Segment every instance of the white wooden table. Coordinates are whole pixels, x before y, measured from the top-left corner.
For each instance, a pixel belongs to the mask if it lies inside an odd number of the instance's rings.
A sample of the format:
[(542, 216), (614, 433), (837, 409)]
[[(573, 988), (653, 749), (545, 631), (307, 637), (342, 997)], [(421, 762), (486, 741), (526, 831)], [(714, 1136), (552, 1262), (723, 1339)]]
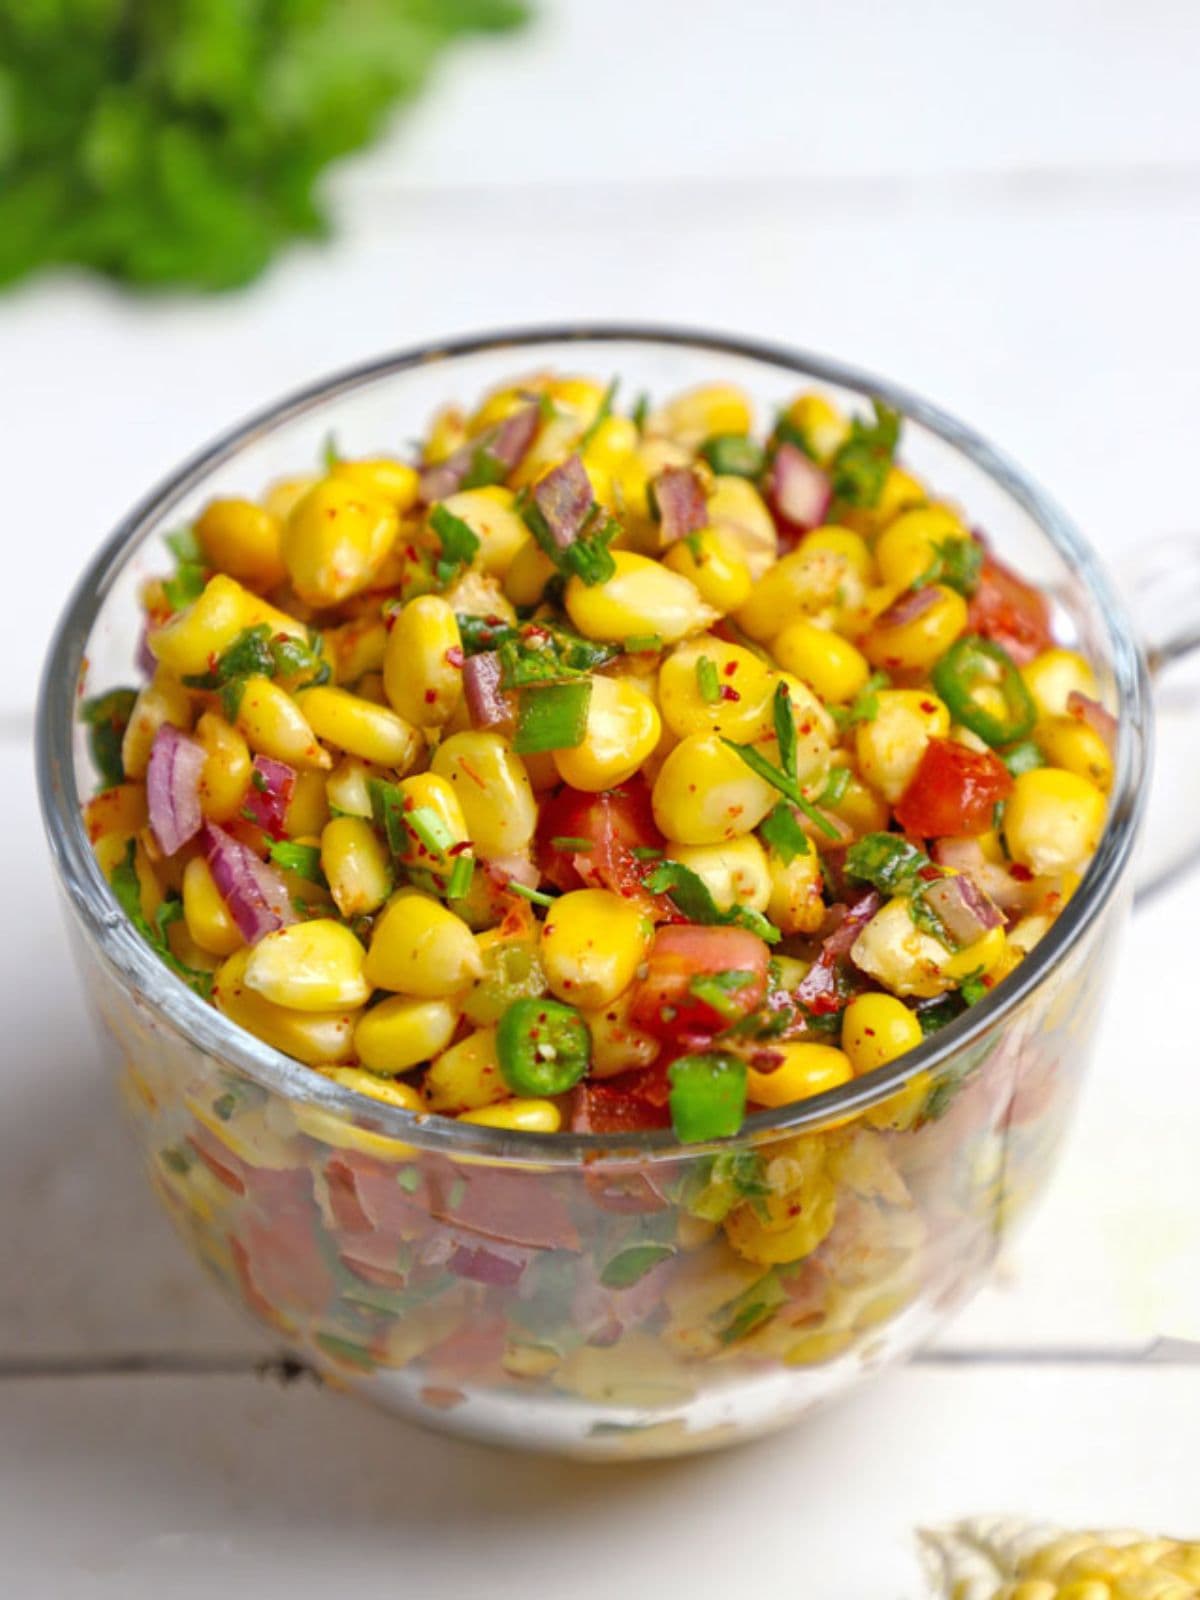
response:
[(1001, 8), (928, 0), (904, 9), (846, 0), (837, 8), (745, 0), (542, 0), (541, 26), (524, 39), (463, 49), (387, 146), (343, 170), (334, 191), (344, 226), (335, 245), (293, 254), (249, 294), (204, 302), (138, 302), (94, 284), (42, 283), (0, 301), (7, 613), (0, 635), (0, 781), (8, 798), (0, 854), (6, 888), (0, 1163), (0, 1592), (52, 1597), (281, 1596), (511, 1596), (650, 1594), (680, 1573), (697, 1598), (751, 1592), (890, 1600), (919, 1592), (907, 1543), (912, 1524), (990, 1508), (1200, 1530), (1194, 1438), (1200, 1426), (1200, 1365), (1163, 1336), (1200, 1338), (1200, 1088), (1195, 1081), (1196, 890), (1184, 884), (1143, 913), (1130, 936), (1076, 1130), (1045, 1210), (1000, 1277), (921, 1359), (801, 1430), (730, 1455), (675, 1466), (587, 1469), (507, 1456), (430, 1437), (313, 1388), (258, 1375), (269, 1349), (218, 1300), (170, 1235), (137, 1171), (75, 990), (34, 808), (29, 749), (36, 673), (54, 615), (79, 563), (135, 495), (216, 428), (304, 379), (371, 353), (456, 330), (575, 316), (668, 320), (756, 333), (835, 352), (906, 380), (974, 420), (1051, 485), (1115, 563), (1152, 536), (1200, 524), (1194, 487), (1200, 283), (1200, 10), (1189, 0), (1012, 0)]

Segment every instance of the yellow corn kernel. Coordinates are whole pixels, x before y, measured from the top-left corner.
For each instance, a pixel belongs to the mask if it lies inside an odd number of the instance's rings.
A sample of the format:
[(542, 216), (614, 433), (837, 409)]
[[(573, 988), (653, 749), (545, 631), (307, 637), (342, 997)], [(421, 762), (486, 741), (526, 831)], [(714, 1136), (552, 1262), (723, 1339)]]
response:
[(696, 448), (712, 434), (747, 434), (753, 426), (753, 412), (749, 396), (736, 385), (725, 383), (712, 383), (697, 386), (674, 396), (649, 418), (648, 427), (652, 434), (664, 434), (690, 450)]
[(502, 734), (486, 731), (463, 731), (443, 740), (434, 755), (431, 770), (450, 785), (461, 807), (467, 833), (479, 854), (487, 857), (508, 856), (525, 849), (531, 841), (537, 824), (537, 805), (526, 769)]
[(561, 1127), (561, 1112), (552, 1101), (534, 1098), (513, 1098), (497, 1104), (460, 1114), (458, 1120), (462, 1122), (513, 1131), (541, 1133), (556, 1133)]
[(412, 466), (392, 457), (381, 456), (361, 459), (339, 459), (332, 468), (332, 476), (349, 484), (358, 490), (394, 507), (401, 514), (416, 504), (420, 488), (419, 474)]
[(504, 578), (505, 594), (514, 605), (524, 607), (533, 606), (541, 600), (547, 584), (557, 571), (553, 562), (530, 534), (517, 549)]
[(824, 920), (826, 911), (823, 895), (823, 881), (819, 857), (814, 847), (787, 862), (773, 851), (767, 857), (769, 893), (765, 910), (769, 918), (786, 934), (815, 932)]
[(393, 875), (390, 855), (366, 818), (356, 816), (338, 816), (327, 823), (321, 833), (321, 866), (338, 911), (347, 919), (374, 912), (384, 903), (392, 891)]
[(673, 845), (668, 852), (671, 858), (687, 867), (703, 880), (720, 909), (727, 910), (736, 904), (764, 912), (771, 896), (772, 884), (766, 852), (752, 832), (716, 844), (694, 845)]
[(923, 690), (880, 690), (877, 697), (878, 708), (874, 717), (859, 724), (855, 737), (855, 747), (861, 777), (891, 804), (895, 804), (908, 786), (932, 737), (945, 737), (949, 730), (950, 716), (945, 704), (932, 692)]
[(864, 537), (855, 530), (836, 524), (827, 524), (816, 528), (805, 535), (799, 548), (810, 561), (822, 554), (836, 557), (865, 584), (874, 576), (874, 563), (870, 548)]
[(729, 1244), (738, 1255), (761, 1266), (769, 1266), (796, 1261), (812, 1253), (832, 1229), (836, 1216), (836, 1187), (824, 1173), (818, 1172), (810, 1175), (793, 1196), (769, 1196), (763, 1205), (764, 1217), (748, 1204), (739, 1205), (725, 1221), (724, 1227)]
[(417, 997), (439, 998), (455, 994), (483, 973), (483, 963), (471, 931), (463, 921), (441, 903), (415, 890), (402, 889), (393, 896), (375, 924), (364, 968), (369, 985)]
[(929, 570), (938, 558), (937, 546), (948, 541), (970, 539), (968, 531), (956, 513), (946, 505), (934, 504), (907, 511), (890, 522), (878, 539), (875, 549), (875, 557), (882, 581), (901, 590), (907, 589)]
[(762, 821), (777, 799), (776, 791), (754, 772), (715, 734), (693, 734), (681, 740), (667, 756), (652, 787), (652, 804), (657, 825), (668, 839), (683, 845), (715, 844), (751, 832)]
[(433, 1058), (448, 1047), (456, 1031), (461, 1014), (456, 1004), (444, 998), (411, 999), (395, 995), (365, 1011), (359, 1019), (354, 1036), (355, 1049), (362, 1064), (375, 1073), (399, 1074)]
[(160, 666), (149, 683), (143, 686), (136, 698), (122, 741), (122, 762), (127, 779), (145, 777), (155, 738), (160, 728), (168, 723), (187, 733), (191, 728), (192, 710), (190, 694), (173, 673)]
[[(676, 737), (713, 731), (739, 742), (755, 743), (770, 736), (773, 729), (773, 697), (778, 679), (767, 664), (745, 648), (706, 633), (677, 647), (663, 662), (659, 673), (658, 697), (664, 723)], [(712, 664), (719, 690), (715, 699), (706, 698), (700, 675), (708, 671), (699, 664), (705, 659)], [(721, 691), (727, 687), (732, 692), (728, 698)]]
[(862, 543), (850, 529), (817, 529), (796, 549), (778, 560), (757, 582), (748, 600), (735, 614), (736, 623), (753, 638), (768, 644), (798, 616), (819, 616), (835, 609), (852, 608), (861, 598), (864, 586), (857, 556), (816, 535), (839, 534)]
[(528, 528), (515, 508), (515, 496), (512, 491), (500, 485), (461, 491), (448, 497), (443, 503), (448, 511), (465, 522), (481, 543), (477, 559), (484, 571), (502, 578), (509, 570), (517, 553), (531, 537)]
[(877, 617), (862, 641), (862, 650), (872, 664), (888, 671), (923, 671), (931, 667), (966, 629), (968, 612), (967, 602), (956, 590), (944, 585), (932, 585), (922, 594), (930, 596), (925, 609), (906, 620), (896, 618), (894, 608), (890, 608)]
[(1003, 831), (1010, 857), (1037, 875), (1081, 869), (1095, 850), (1104, 827), (1106, 808), (1104, 794), (1091, 782), (1076, 773), (1055, 767), (1042, 767), (1018, 775), (1004, 809)]
[(262, 676), (253, 676), (246, 679), (238, 709), (236, 725), (252, 750), (298, 767), (330, 768), (333, 760), (318, 742), (313, 730), (295, 700), (272, 680)]
[(886, 831), (890, 817), (890, 807), (856, 775), (852, 776), (841, 798), (828, 809), (858, 836), (875, 831)]
[(284, 581), (286, 573), (281, 554), (282, 524), (280, 518), (265, 507), (247, 499), (221, 498), (209, 502), (193, 526), (196, 539), (209, 564), (252, 588), (273, 589)]
[(319, 1066), (350, 1061), (353, 1057), (353, 1034), (357, 1016), (356, 1009), (341, 1007), (323, 1012), (305, 1011), (276, 1004), (245, 984), (245, 970), (252, 951), (244, 948), (231, 954), (214, 977), (213, 1000), (223, 1014), (274, 1048), (308, 1065)]
[(430, 1108), (441, 1113), (458, 1114), (464, 1111), (478, 1110), (507, 1098), (509, 1092), (500, 1072), (496, 1049), (496, 1030), (490, 1027), (477, 1030), (435, 1057), (426, 1071), (424, 1085)]
[(1069, 714), (1060, 716), (1049, 716), (1040, 721), (1035, 732), (1036, 741), (1048, 763), (1083, 777), (1106, 794), (1111, 788), (1114, 770), (1113, 758), (1105, 739), (1087, 722)]
[(380, 671), (383, 665), (388, 630), (382, 618), (368, 615), (322, 631), (322, 653), (329, 662), (334, 681), (342, 685), (353, 684), (367, 673)]
[(212, 577), (196, 601), (160, 628), (150, 631), (147, 641), (150, 651), (162, 665), (181, 676), (205, 673), (244, 629), (266, 622), (274, 631), (306, 642), (307, 632), (304, 624), (273, 607), (229, 576), (219, 573)]
[(923, 1036), (920, 1025), (913, 1011), (892, 995), (871, 993), (857, 996), (851, 1000), (843, 1014), (841, 1044), (857, 1074), (865, 1074), (901, 1056), (921, 1043)]
[(673, 543), (662, 557), (666, 565), (689, 580), (695, 587), (703, 600), (723, 616), (738, 609), (749, 597), (754, 581), (736, 538), (726, 530), (710, 526)]
[(423, 460), (430, 465), (445, 460), (467, 440), (466, 420), (459, 407), (452, 405), (445, 405), (434, 414), (423, 451)]
[(329, 918), (316, 918), (287, 926), (264, 936), (251, 949), (243, 975), (245, 985), (276, 1005), (303, 1011), (327, 1011), (339, 1007), (361, 1007), (372, 992), (363, 974), (365, 950), (353, 933), (341, 923)]
[(766, 1053), (784, 1057), (771, 1071), (761, 1071), (752, 1066), (747, 1071), (748, 1099), (757, 1105), (774, 1108), (816, 1096), (850, 1081), (854, 1075), (851, 1063), (844, 1051), (831, 1046), (804, 1042), (785, 1042), (771, 1047)]
[(85, 823), (89, 839), (94, 843), (104, 835), (124, 841), (138, 833), (145, 825), (148, 819), (146, 785), (135, 782), (127, 782), (102, 790), (87, 802), (84, 809)]
[(990, 975), (1004, 957), (1006, 942), (1003, 927), (990, 930), (977, 942), (953, 953), (913, 923), (907, 898), (899, 896), (883, 906), (861, 931), (850, 953), (855, 964), (896, 994), (929, 998), (941, 994), (971, 974)]
[[(418, 809), (432, 810), (455, 844), (464, 842), (469, 836), (464, 810), (456, 787), (438, 773), (430, 771), (413, 775), (397, 784), (405, 813)], [(425, 847), (418, 845), (415, 853), (418, 857)]]
[(342, 476), (329, 476), (319, 481), (293, 508), (283, 528), (282, 555), (292, 586), (299, 597), (314, 606), (335, 605), (368, 587), (390, 552), (399, 528), (395, 507)]
[(282, 523), (296, 504), (318, 480), (318, 474), (302, 474), (276, 480), (271, 483), (262, 497), (262, 505)]
[(344, 1087), (375, 1101), (415, 1114), (423, 1113), (427, 1108), (419, 1091), (410, 1084), (393, 1082), (357, 1067), (326, 1068), (322, 1075)]
[(291, 838), (317, 838), (329, 819), (329, 808), (326, 791), (325, 773), (312, 769), (306, 769), (297, 773), (291, 797), (284, 815), (284, 832)]
[(423, 747), (421, 736), (413, 725), (391, 709), (339, 688), (325, 685), (301, 691), (294, 699), (317, 737), (361, 759), (404, 772), (414, 764)]
[(615, 678), (598, 675), (593, 677), (584, 735), (580, 745), (551, 752), (561, 779), (576, 789), (596, 793), (619, 785), (636, 773), (658, 745), (663, 725), (654, 703), (627, 678)]
[(463, 645), (454, 609), (444, 597), (423, 594), (409, 601), (396, 616), (388, 637), (383, 670), (385, 690), (392, 707), (409, 722), (418, 727), (436, 727), (448, 721), (458, 703), (462, 692)]
[(810, 451), (818, 462), (828, 462), (849, 436), (850, 430), (849, 422), (839, 408), (821, 394), (807, 393), (799, 396), (786, 408), (785, 418), (803, 438)]
[(369, 786), (371, 779), (382, 775), (377, 770), (355, 757), (348, 756), (338, 763), (326, 777), (326, 792), (328, 803), (339, 811), (358, 817), (371, 817), (373, 813)]
[(717, 475), (708, 494), (707, 511), (709, 524), (732, 537), (754, 580), (758, 581), (777, 559), (778, 537), (770, 511), (758, 490), (747, 479), (730, 475)]
[(925, 488), (915, 476), (901, 468), (894, 466), (889, 469), (876, 505), (872, 507), (855, 508), (846, 512), (845, 521), (868, 537), (884, 529), (902, 513), (925, 504), (929, 498)]
[(611, 553), (616, 569), (612, 578), (592, 586), (573, 576), (566, 586), (565, 605), (575, 627), (588, 638), (619, 643), (636, 636), (658, 635), (665, 643), (674, 643), (709, 626), (718, 614), (702, 600), (694, 584), (650, 558), (623, 549)]
[(580, 1011), (591, 1036), (591, 1057), (589, 1071), (593, 1077), (607, 1077), (650, 1065), (661, 1052), (661, 1041), (633, 1026), (630, 1016), (634, 991), (629, 989), (606, 1006)]
[(236, 816), (242, 807), (251, 776), (252, 760), (245, 740), (236, 728), (215, 712), (206, 712), (200, 717), (193, 734), (206, 751), (206, 759), (199, 785), (202, 812), (208, 820), (222, 823)]
[(622, 472), (638, 448), (640, 437), (637, 427), (631, 419), (615, 414), (611, 414), (596, 426), (582, 454), (585, 467), (590, 471), (597, 466), (611, 476)]
[(191, 938), (204, 951), (220, 957), (229, 956), (243, 944), (243, 938), (203, 858), (197, 855), (187, 862), (183, 872), (182, 891), (184, 919)]
[(1076, 651), (1055, 647), (1041, 653), (1022, 669), (1022, 677), (1036, 705), (1040, 718), (1067, 714), (1069, 697), (1074, 691), (1094, 700), (1100, 696), (1094, 671), (1088, 660)]
[(649, 949), (653, 929), (637, 907), (609, 890), (583, 889), (563, 894), (548, 911), (541, 931), (540, 956), (549, 987), (558, 998), (588, 1008), (603, 1007), (617, 998), (632, 982)]
[(826, 703), (846, 704), (864, 687), (870, 675), (870, 665), (860, 650), (846, 638), (805, 618), (798, 618), (786, 626), (772, 641), (771, 651), (779, 665), (805, 683)]

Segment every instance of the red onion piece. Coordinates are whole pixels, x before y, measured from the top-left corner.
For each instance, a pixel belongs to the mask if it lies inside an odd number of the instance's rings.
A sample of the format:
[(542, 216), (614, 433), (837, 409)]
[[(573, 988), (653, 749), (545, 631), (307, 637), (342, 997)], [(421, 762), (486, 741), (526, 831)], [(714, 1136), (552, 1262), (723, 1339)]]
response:
[(199, 832), (203, 821), (200, 798), (200, 782), (207, 756), (204, 748), (168, 722), (158, 729), (151, 751), (146, 778), (150, 825), (159, 847), (167, 857), (173, 855)]
[(793, 993), (795, 1000), (817, 1016), (842, 1009), (843, 1002), (838, 983), (839, 972), (859, 934), (882, 905), (882, 897), (876, 890), (868, 890), (843, 908), (844, 914), (836, 929), (823, 940), (818, 956)]
[(658, 509), (663, 545), (670, 544), (707, 525), (707, 501), (702, 481), (697, 473), (689, 467), (670, 466), (664, 469), (653, 482), (654, 499)]
[(982, 846), (977, 837), (947, 837), (935, 841), (931, 848), (932, 857), (939, 865), (950, 868), (969, 878), (988, 900), (1007, 914), (1019, 913), (1025, 909), (1031, 898), (1029, 885), (1019, 882), (1007, 868), (986, 859)]
[(501, 466), (506, 477), (523, 458), (532, 442), (540, 421), (540, 405), (535, 401), (517, 411), (478, 437), (468, 441), (444, 460), (424, 468), (420, 475), (420, 495), (424, 504), (431, 504), (456, 492), (462, 486), (480, 453), (489, 456)]
[(512, 1287), (518, 1283), (532, 1256), (532, 1251), (513, 1246), (494, 1245), (457, 1246), (446, 1264), (449, 1271), (459, 1277), (498, 1287)]
[(912, 621), (923, 614), (938, 602), (939, 597), (937, 589), (931, 585), (914, 590), (905, 591), (875, 619), (875, 626), (879, 628), (897, 627)]
[(473, 727), (479, 729), (495, 728), (510, 723), (513, 718), (513, 710), (509, 700), (501, 688), (501, 664), (498, 652), (488, 651), (468, 657), (463, 665), (463, 683), (468, 712)]
[(258, 858), (252, 850), (214, 824), (205, 823), (201, 841), (206, 860), (217, 888), (247, 943), (254, 944), (265, 935), (297, 920), (286, 885), (278, 872)]
[(1084, 722), (1103, 739), (1110, 753), (1114, 751), (1118, 726), (1116, 717), (1098, 702), (1073, 689), (1068, 695), (1067, 706), (1068, 714)]
[(244, 808), (266, 832), (276, 839), (282, 838), (285, 832), (284, 819), (296, 784), (296, 771), (287, 764), (258, 754), (254, 759), (252, 780), (244, 801)]
[(968, 875), (960, 874), (939, 879), (925, 889), (923, 897), (935, 913), (958, 948), (964, 948), (977, 942), (992, 929), (1003, 924), (1004, 916)]
[(542, 514), (557, 549), (566, 549), (578, 539), (592, 510), (594, 495), (591, 483), (579, 454), (573, 454), (541, 479), (532, 490), (532, 498)]
[(771, 468), (768, 492), (774, 508), (788, 523), (803, 530), (814, 528), (824, 521), (833, 496), (829, 477), (807, 457), (801, 449), (785, 440), (777, 448)]
[(153, 677), (157, 669), (158, 664), (148, 645), (148, 634), (150, 630), (150, 623), (148, 617), (142, 625), (135, 657), (135, 664), (140, 672), (148, 679)]

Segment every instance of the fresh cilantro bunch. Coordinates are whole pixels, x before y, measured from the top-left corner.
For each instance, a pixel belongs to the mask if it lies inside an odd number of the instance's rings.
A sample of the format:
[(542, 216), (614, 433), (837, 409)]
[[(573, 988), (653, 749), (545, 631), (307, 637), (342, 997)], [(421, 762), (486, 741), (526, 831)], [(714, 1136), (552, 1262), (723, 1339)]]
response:
[(512, 28), (527, 15), (521, 0), (58, 0), (36, 3), (0, 4), (0, 286), (48, 265), (81, 265), (136, 284), (218, 290), (249, 282), (292, 237), (322, 235), (328, 226), (315, 186), (324, 166), (377, 137), (391, 108), (418, 92), (439, 50), (458, 34)]

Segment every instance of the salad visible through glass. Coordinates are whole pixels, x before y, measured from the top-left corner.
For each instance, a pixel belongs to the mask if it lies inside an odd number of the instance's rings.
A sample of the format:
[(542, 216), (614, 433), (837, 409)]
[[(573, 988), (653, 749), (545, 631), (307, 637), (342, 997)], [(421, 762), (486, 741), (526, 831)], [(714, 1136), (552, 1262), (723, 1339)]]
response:
[[(608, 1132), (672, 1127), (682, 1144), (736, 1134), (749, 1110), (789, 1106), (893, 1060), (980, 999), (1028, 954), (1073, 894), (1104, 829), (1115, 726), (1085, 657), (1054, 642), (1048, 597), (1008, 566), (971, 519), (903, 466), (901, 418), (884, 405), (850, 418), (817, 393), (801, 394), (757, 433), (749, 397), (723, 382), (622, 408), (619, 385), (540, 372), (436, 417), (414, 455), (353, 457), (331, 438), (321, 467), (211, 503), (169, 541), (174, 566), (144, 587), (143, 681), (83, 701), (100, 786), (85, 811), (97, 855), (122, 907), (170, 968), (237, 1025), (366, 1098), (504, 1129)], [(921, 1121), (936, 1089), (919, 1078), (872, 1117), (883, 1128)]]

